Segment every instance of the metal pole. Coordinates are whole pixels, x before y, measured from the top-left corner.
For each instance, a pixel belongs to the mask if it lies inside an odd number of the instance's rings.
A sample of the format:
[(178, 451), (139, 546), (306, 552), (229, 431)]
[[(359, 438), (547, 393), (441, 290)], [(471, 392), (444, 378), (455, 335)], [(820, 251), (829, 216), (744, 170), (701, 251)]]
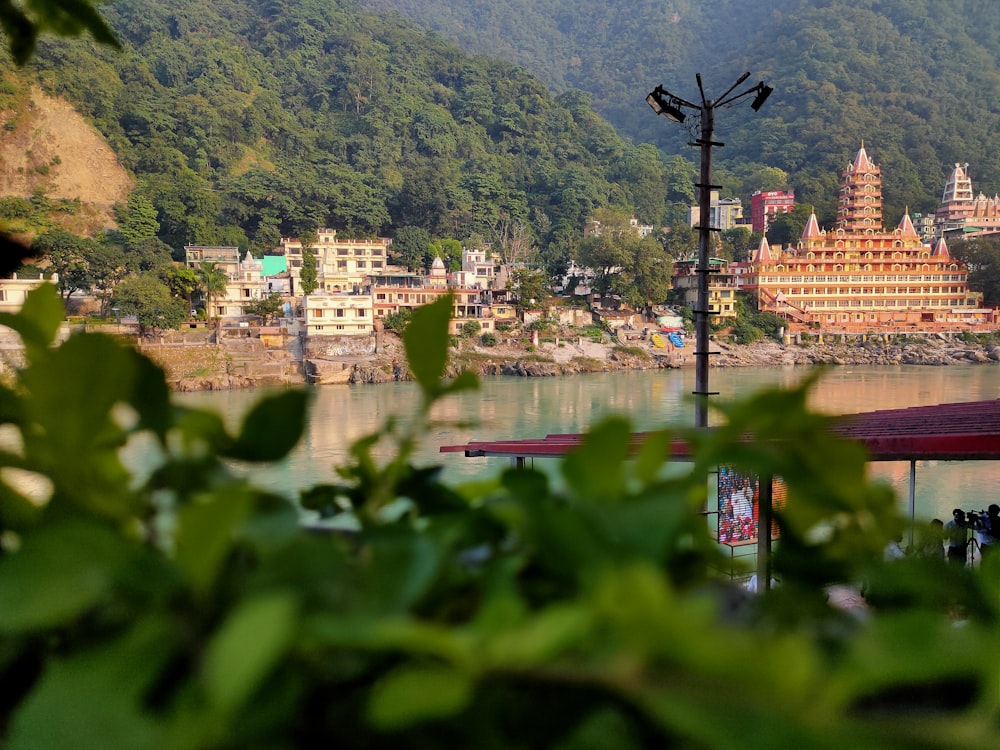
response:
[(711, 185), (712, 147), (719, 144), (713, 143), (714, 121), (714, 107), (712, 102), (704, 101), (701, 108), (701, 134), (698, 144), (701, 150), (699, 192), (699, 223), (698, 266), (696, 270), (698, 277), (697, 307), (695, 313), (696, 348), (695, 355), (696, 372), (695, 397), (695, 426), (700, 428), (708, 426), (709, 364), (709, 295), (711, 212), (711, 191), (718, 187)]
[(772, 495), (773, 475), (759, 476), (758, 510), (757, 533), (757, 592), (768, 591), (771, 587), (771, 529), (773, 514), (773, 499)]

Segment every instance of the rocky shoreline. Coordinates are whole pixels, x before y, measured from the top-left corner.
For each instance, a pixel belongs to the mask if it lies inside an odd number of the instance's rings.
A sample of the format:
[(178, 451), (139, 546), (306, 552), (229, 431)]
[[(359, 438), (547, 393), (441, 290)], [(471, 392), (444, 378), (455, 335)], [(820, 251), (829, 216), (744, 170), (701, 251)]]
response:
[(760, 342), (744, 346), (718, 344), (719, 353), (711, 358), (711, 367), (754, 367), (830, 365), (909, 365), (940, 366), (982, 364), (1000, 362), (1000, 345), (995, 343), (985, 344), (963, 342), (947, 339), (930, 339), (916, 342), (898, 343), (870, 339), (865, 341), (781, 345), (775, 342)]
[[(401, 343), (394, 339), (386, 341), (378, 353), (361, 351), (342, 352), (342, 347), (333, 347), (296, 358), (290, 355), (279, 357), (274, 349), (244, 350), (237, 357), (223, 345), (186, 346), (182, 348), (142, 349), (165, 368), (170, 386), (176, 391), (223, 390), (281, 385), (376, 384), (411, 380)], [(710, 367), (789, 367), (871, 365), (967, 366), (1000, 362), (1000, 344), (969, 342), (940, 338), (894, 342), (873, 338), (866, 340), (816, 342), (783, 344), (771, 341), (739, 345), (712, 340)], [(587, 373), (691, 367), (694, 363), (693, 341), (685, 348), (667, 352), (640, 342), (633, 346), (598, 343), (583, 339), (526, 347), (513, 342), (489, 348), (467, 342), (452, 352), (449, 375), (464, 369), (483, 376), (524, 377), (552, 377)]]

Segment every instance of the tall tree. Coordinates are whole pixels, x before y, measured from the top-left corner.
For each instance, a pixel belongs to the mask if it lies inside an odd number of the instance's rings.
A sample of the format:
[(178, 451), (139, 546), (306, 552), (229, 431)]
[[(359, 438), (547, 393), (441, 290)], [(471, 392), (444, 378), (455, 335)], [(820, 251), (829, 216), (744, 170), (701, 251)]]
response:
[(88, 255), (95, 244), (92, 240), (79, 237), (59, 228), (47, 231), (35, 239), (32, 245), (33, 251), (44, 258), (52, 272), (58, 275), (57, 287), (64, 302), (68, 301), (75, 292), (89, 292), (93, 282)]
[(120, 226), (119, 230), (128, 247), (133, 247), (144, 241), (156, 238), (160, 226), (155, 208), (148, 198), (138, 193), (133, 193), (128, 199), (126, 206), (119, 219)]
[(197, 270), (200, 286), (206, 300), (206, 312), (208, 319), (218, 318), (213, 309), (213, 302), (216, 297), (226, 292), (228, 278), (225, 270), (212, 261), (204, 261)]
[(300, 283), (301, 291), (306, 295), (310, 294), (316, 290), (318, 286), (318, 275), (316, 254), (313, 248), (304, 244), (302, 251), (302, 266), (300, 270)]

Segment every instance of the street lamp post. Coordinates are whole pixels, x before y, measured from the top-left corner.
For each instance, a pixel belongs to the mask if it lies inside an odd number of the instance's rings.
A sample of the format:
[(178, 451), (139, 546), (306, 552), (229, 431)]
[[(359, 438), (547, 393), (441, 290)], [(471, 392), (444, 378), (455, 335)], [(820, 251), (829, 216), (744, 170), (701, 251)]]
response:
[(696, 347), (695, 356), (696, 371), (695, 402), (695, 427), (707, 427), (708, 398), (712, 393), (708, 391), (709, 369), (709, 264), (710, 233), (721, 229), (710, 226), (711, 190), (720, 188), (711, 184), (712, 147), (725, 145), (713, 140), (715, 109), (730, 105), (756, 92), (751, 108), (757, 112), (773, 89), (762, 82), (740, 91), (736, 89), (750, 77), (747, 71), (724, 93), (713, 101), (706, 98), (700, 74), (695, 74), (702, 103), (696, 104), (669, 93), (660, 84), (645, 99), (654, 112), (682, 124), (686, 118), (685, 109), (700, 114), (700, 136), (692, 145), (700, 147), (700, 177), (696, 185), (699, 189), (698, 264), (696, 271), (698, 278), (698, 289), (695, 316)]

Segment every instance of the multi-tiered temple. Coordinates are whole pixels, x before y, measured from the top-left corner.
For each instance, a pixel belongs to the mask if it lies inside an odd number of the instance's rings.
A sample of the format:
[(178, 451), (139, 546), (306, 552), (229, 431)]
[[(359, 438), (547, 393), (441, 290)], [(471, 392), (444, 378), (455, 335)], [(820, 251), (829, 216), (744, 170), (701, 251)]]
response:
[(832, 230), (821, 230), (815, 214), (811, 215), (796, 248), (770, 248), (765, 237), (753, 258), (748, 286), (757, 290), (760, 309), (787, 317), (791, 329), (806, 327), (853, 332), (897, 330), (919, 327), (921, 331), (966, 329), (996, 325), (995, 311), (981, 308), (981, 294), (969, 291), (965, 266), (951, 257), (943, 238), (931, 246), (922, 242), (907, 211), (895, 229), (887, 232), (883, 226), (881, 169), (868, 158), (863, 143), (855, 159), (842, 172), (836, 224)]

